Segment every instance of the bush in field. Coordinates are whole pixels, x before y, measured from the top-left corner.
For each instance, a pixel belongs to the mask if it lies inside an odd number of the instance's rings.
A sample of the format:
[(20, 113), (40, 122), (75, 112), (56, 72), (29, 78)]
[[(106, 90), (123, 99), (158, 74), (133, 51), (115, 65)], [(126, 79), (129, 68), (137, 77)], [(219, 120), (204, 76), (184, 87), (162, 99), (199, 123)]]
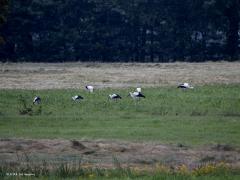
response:
[(231, 169), (228, 164), (227, 164), (223, 162), (222, 162), (218, 164), (207, 164), (194, 169), (192, 172), (192, 174), (196, 176), (211, 175), (218, 175), (227, 174)]
[(31, 115), (29, 116), (36, 115), (40, 115), (42, 113), (42, 109), (41, 105), (33, 107), (35, 106), (31, 105), (28, 105), (27, 100), (26, 102), (26, 98), (24, 98), (21, 94), (18, 98), (19, 105), (19, 109), (18, 110), (20, 115)]
[(25, 114), (30, 115), (32, 115), (32, 110), (33, 112), (31, 105), (30, 107), (28, 106), (25, 98), (21, 95), (18, 97), (19, 105), (19, 114), (22, 115), (27, 115)]

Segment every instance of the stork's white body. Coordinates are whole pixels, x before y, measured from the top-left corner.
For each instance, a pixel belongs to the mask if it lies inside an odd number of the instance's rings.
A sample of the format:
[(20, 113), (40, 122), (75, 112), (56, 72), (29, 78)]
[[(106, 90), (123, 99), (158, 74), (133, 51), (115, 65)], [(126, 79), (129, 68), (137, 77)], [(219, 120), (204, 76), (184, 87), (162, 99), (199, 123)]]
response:
[(83, 97), (78, 95), (76, 95), (71, 98), (75, 101), (79, 101), (79, 100), (83, 99)]
[(146, 97), (140, 92), (130, 92), (129, 94), (133, 99), (137, 99), (144, 98)]
[(111, 99), (116, 99), (114, 100), (121, 99), (121, 96), (117, 94), (110, 94), (109, 97)]
[(179, 83), (178, 88), (187, 89), (191, 89), (195, 88), (188, 83), (183, 83), (181, 84), (180, 85)]
[(92, 93), (94, 89), (94, 87), (90, 85), (88, 85), (84, 87), (88, 90), (88, 91)]
[(40, 104), (41, 100), (42, 99), (38, 96), (36, 96), (35, 98), (34, 96), (33, 103), (34, 104)]

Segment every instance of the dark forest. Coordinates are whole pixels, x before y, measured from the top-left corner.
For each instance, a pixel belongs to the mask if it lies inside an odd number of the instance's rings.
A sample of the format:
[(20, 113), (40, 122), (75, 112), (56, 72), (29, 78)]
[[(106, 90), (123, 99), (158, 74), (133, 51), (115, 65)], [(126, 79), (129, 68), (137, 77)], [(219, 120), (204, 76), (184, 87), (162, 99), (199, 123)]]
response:
[(77, 61), (123, 62), (172, 62), (177, 61), (194, 62), (226, 60), (231, 61), (238, 60), (240, 51), (239, 38), (240, 32), (239, 28), (240, 16), (240, 0), (130, 0), (21, 0), (0, 0), (0, 61), (27, 62), (54, 62)]

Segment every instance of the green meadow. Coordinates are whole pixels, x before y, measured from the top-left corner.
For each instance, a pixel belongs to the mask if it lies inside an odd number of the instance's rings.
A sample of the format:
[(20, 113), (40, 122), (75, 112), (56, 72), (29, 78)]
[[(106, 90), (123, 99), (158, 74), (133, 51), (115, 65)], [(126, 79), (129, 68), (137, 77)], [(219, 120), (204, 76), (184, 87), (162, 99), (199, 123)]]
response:
[[(218, 143), (225, 144), (231, 144), (235, 146), (240, 146), (240, 84), (233, 85), (210, 85), (200, 86), (193, 89), (187, 90), (178, 89), (174, 87), (165, 87), (143, 88), (143, 94), (147, 97), (138, 101), (134, 100), (126, 95), (135, 88), (121, 89), (97, 89), (93, 94), (81, 89), (41, 90), (0, 90), (0, 138), (41, 138), (52, 139), (56, 138), (73, 139), (114, 139), (136, 141), (149, 141), (173, 144), (180, 143), (193, 146)], [(107, 95), (111, 93), (117, 93), (121, 95), (123, 99), (116, 101), (110, 100)], [(40, 105), (33, 105), (32, 101), (35, 95), (40, 96), (42, 100)], [(70, 98), (75, 95), (80, 95), (84, 97), (83, 101), (75, 102)]]

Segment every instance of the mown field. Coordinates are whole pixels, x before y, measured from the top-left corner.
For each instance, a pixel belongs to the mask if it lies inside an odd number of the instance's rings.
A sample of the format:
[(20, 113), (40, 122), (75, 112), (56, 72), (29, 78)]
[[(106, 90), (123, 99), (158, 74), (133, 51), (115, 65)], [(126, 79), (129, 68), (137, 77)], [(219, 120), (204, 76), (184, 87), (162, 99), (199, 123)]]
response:
[[(124, 89), (100, 89), (91, 94), (83, 90), (17, 90), (0, 90), (0, 136), (8, 138), (12, 137), (33, 138), (65, 138), (70, 139), (75, 138), (79, 139), (83, 138), (92, 139), (100, 138), (105, 139), (117, 139), (139, 141), (155, 141), (163, 143), (182, 143), (188, 145), (199, 145), (217, 143), (231, 144), (235, 146), (240, 146), (240, 92), (240, 85), (217, 85), (215, 86), (201, 86), (194, 89), (185, 91), (172, 87), (150, 88), (142, 89), (147, 98), (139, 101), (135, 101), (127, 96), (129, 91), (134, 90), (134, 88)], [(108, 94), (118, 92), (124, 99), (117, 101), (112, 101), (108, 99)], [(39, 95), (42, 99), (41, 105), (33, 105), (32, 100), (35, 95)], [(79, 102), (74, 102), (71, 97), (77, 94), (82, 95), (85, 99)]]
[[(240, 75), (239, 71), (240, 63), (214, 63), (173, 63), (123, 64), (77, 63), (54, 64), (10, 63), (0, 64), (0, 176), (7, 179), (16, 178), (6, 173), (33, 173), (35, 177), (58, 179), (92, 178), (103, 179), (239, 179), (240, 155)], [(129, 91), (134, 91), (137, 86), (141, 87), (146, 98), (136, 102), (128, 96)], [(176, 88), (177, 84), (185, 81), (193, 84), (195, 88), (184, 91)], [(112, 101), (107, 96), (112, 93), (119, 93), (123, 98), (118, 101)], [(84, 88), (87, 83), (96, 86), (96, 91), (92, 93), (87, 92)], [(38, 105), (33, 105), (32, 101), (35, 95), (41, 96), (42, 102)], [(82, 101), (74, 102), (71, 97), (75, 95), (80, 95), (84, 97)], [(75, 162), (80, 162), (79, 167), (70, 166)]]

